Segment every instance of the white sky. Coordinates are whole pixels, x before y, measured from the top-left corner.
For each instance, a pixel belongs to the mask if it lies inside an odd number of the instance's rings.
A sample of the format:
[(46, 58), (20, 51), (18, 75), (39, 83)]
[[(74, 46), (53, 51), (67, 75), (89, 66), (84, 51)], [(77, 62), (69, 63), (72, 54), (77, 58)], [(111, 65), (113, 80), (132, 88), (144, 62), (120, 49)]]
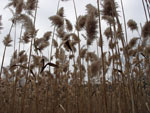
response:
[[(51, 30), (52, 30), (51, 27), (50, 22), (48, 18), (49, 17), (56, 14), (58, 0), (39, 0), (39, 9), (38, 9), (36, 25), (37, 29), (39, 29), (39, 35), (42, 36), (44, 32)], [(145, 18), (145, 17), (142, 4), (142, 0), (123, 0), (124, 4), (125, 14), (126, 16), (126, 20), (133, 19), (139, 24), (141, 23), (144, 24)], [(3, 49), (4, 47), (2, 41), (4, 37), (7, 34), (11, 24), (9, 20), (10, 20), (11, 16), (12, 16), (9, 10), (4, 8), (9, 1), (10, 0), (0, 0), (0, 15), (2, 15), (2, 21), (4, 29), (3, 29), (1, 34), (0, 35), (0, 49), (1, 47), (0, 56), (0, 65), (3, 53)], [(65, 11), (65, 16), (74, 23), (75, 21), (75, 16), (74, 11), (73, 4), (72, 0), (71, 0), (67, 2), (62, 2), (60, 3), (60, 7), (64, 7)], [(85, 8), (86, 5), (90, 3), (96, 6), (96, 0), (75, 0), (76, 4), (77, 10), (78, 15), (84, 15), (86, 11)], [(7, 64), (9, 61), (8, 59), (10, 58), (13, 52), (13, 48), (11, 46), (8, 50), (7, 48), (5, 63)], [(120, 0), (115, 0), (118, 2), (119, 6), (120, 16), (122, 17), (120, 2)], [(135, 35), (136, 37), (136, 34), (133, 34), (133, 36)], [(18, 32), (20, 32), (19, 30)]]

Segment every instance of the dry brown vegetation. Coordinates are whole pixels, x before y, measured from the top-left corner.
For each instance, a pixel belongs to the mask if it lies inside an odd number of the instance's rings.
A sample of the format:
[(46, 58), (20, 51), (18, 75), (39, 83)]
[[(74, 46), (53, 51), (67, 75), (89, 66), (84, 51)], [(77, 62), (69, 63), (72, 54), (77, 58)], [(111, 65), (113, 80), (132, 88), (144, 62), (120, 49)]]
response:
[[(150, 15), (149, 11), (150, 1), (148, 0), (142, 0), (146, 19), (145, 25), (139, 28), (137, 22), (131, 19), (127, 23), (126, 20), (122, 0), (120, 0), (124, 22), (124, 27), (120, 20), (118, 10), (118, 4), (113, 0), (97, 0), (97, 5), (96, 7), (90, 4), (89, 3), (86, 7), (87, 14), (78, 16), (77, 14), (75, 0), (73, 0), (76, 22), (75, 27), (64, 15), (64, 8), (59, 6), (59, 2), (66, 2), (69, 0), (59, 0), (58, 5), (58, 10), (55, 16), (48, 17), (53, 26), (54, 31), (46, 31), (40, 39), (37, 35), (38, 31), (35, 27), (36, 20), (36, 16), (38, 9), (38, 0), (11, 0), (7, 7), (13, 12), (12, 23), (9, 33), (3, 40), (4, 50), (0, 73), (0, 113), (150, 113), (150, 32), (150, 23), (149, 19)], [(14, 52), (8, 66), (4, 67), (5, 55), (7, 48), (11, 46), (14, 41)], [(20, 33), (20, 37), (16, 37), (13, 40), (11, 37), (12, 29), (15, 29), (17, 25), (21, 25), (21, 30), (17, 29), (15, 30)], [(127, 27), (133, 32), (137, 32), (138, 36), (131, 39), (128, 38), (127, 33)], [(106, 21), (108, 27), (103, 32), (101, 20)], [(104, 50), (104, 38), (107, 38), (108, 44), (108, 50)], [(90, 51), (89, 47), (97, 48), (97, 52)], [(3, 16), (0, 16), (0, 29), (2, 34), (2, 25), (1, 21)], [(30, 44), (30, 49), (28, 50), (20, 48), (28, 46)], [(15, 44), (18, 38), (19, 38), (19, 44)], [(86, 40), (85, 44), (81, 43), (82, 40)], [(49, 55), (44, 54), (48, 49)], [(108, 75), (110, 79), (108, 81)]]

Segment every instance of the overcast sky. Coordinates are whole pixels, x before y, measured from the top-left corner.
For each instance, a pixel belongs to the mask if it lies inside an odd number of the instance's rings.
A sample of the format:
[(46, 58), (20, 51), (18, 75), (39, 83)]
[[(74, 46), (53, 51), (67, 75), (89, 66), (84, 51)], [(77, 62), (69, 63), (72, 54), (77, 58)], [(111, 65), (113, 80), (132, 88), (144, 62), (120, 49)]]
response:
[[(39, 6), (37, 16), (36, 26), (39, 31), (39, 35), (43, 36), (43, 33), (51, 29), (50, 21), (48, 20), (48, 16), (49, 17), (56, 14), (58, 0), (39, 0)], [(145, 18), (141, 0), (123, 0), (125, 12), (126, 18), (126, 20), (133, 19), (139, 24), (141, 23), (144, 24)], [(10, 24), (10, 19), (12, 15), (8, 9), (4, 9), (4, 8), (7, 4), (10, 1), (8, 0), (0, 0), (0, 15), (2, 15), (2, 20), (4, 29), (3, 29), (1, 34), (0, 35), (0, 49), (1, 47), (0, 56), (0, 64), (1, 62), (3, 51), (4, 45), (3, 47), (2, 41), (4, 37), (8, 32), (9, 27), (10, 29), (11, 22)], [(62, 2), (60, 3), (60, 7), (64, 7), (65, 11), (65, 16), (70, 20), (71, 20), (73, 24), (75, 21), (75, 16), (74, 11), (73, 4), (72, 0), (71, 0), (67, 2)], [(85, 8), (86, 5), (90, 3), (95, 6), (96, 6), (96, 0), (75, 0), (76, 4), (77, 10), (78, 15), (84, 15), (86, 11)], [(4, 62), (8, 62), (8, 60), (12, 54), (12, 48), (9, 48), (6, 53), (6, 61)], [(118, 2), (119, 6), (120, 7), (120, 6), (120, 0), (115, 0)], [(122, 15), (121, 10), (119, 7), (120, 15), (121, 17)], [(137, 34), (132, 34), (135, 35)]]

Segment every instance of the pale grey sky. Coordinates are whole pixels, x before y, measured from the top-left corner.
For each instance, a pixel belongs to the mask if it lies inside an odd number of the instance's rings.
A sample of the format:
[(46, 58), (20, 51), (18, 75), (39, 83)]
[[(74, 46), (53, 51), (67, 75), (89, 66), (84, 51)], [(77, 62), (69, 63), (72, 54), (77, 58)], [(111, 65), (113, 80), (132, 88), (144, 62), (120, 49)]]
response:
[[(39, 0), (39, 6), (37, 16), (36, 26), (39, 30), (39, 36), (42, 36), (44, 32), (49, 31), (47, 30), (52, 30), (51, 28), (50, 22), (48, 18), (49, 17), (56, 14), (58, 0)], [(126, 18), (126, 20), (133, 19), (139, 24), (141, 23), (144, 24), (145, 18), (143, 9), (142, 4), (142, 0), (123, 0), (125, 12)], [(4, 37), (8, 33), (8, 29), (9, 29), (11, 24), (10, 21), (9, 21), (12, 15), (8, 9), (4, 9), (4, 8), (9, 1), (10, 0), (0, 0), (0, 15), (2, 15), (2, 21), (4, 29), (2, 30), (2, 34), (0, 34), (0, 49), (1, 47), (0, 56), (0, 63), (1, 65), (1, 61), (3, 52), (4, 45), (3, 47), (2, 41)], [(65, 16), (70, 20), (71, 20), (73, 24), (75, 21), (75, 16), (74, 11), (73, 4), (72, 0), (71, 0), (67, 2), (62, 2), (60, 3), (60, 7), (64, 7), (65, 11)], [(86, 5), (90, 3), (96, 6), (96, 0), (75, 0), (77, 8), (77, 11), (78, 15), (84, 15), (86, 11), (85, 8)], [(8, 59), (10, 58), (13, 52), (13, 48), (12, 47), (7, 49), (6, 56), (7, 56), (5, 61), (6, 63), (6, 65), (9, 61)], [(115, 0), (118, 2), (119, 6), (120, 16), (122, 17), (120, 2), (120, 0)], [(133, 34), (133, 36), (135, 35), (137, 34)], [(21, 31), (16, 31), (19, 32)]]

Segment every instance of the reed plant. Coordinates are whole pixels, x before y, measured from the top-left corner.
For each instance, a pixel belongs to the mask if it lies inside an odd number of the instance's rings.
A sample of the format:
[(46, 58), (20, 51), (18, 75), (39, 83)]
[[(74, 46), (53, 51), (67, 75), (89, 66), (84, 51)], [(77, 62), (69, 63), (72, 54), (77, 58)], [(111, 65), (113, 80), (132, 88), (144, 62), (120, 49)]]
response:
[[(150, 4), (149, 0), (142, 0), (145, 13), (146, 20), (143, 26), (139, 27), (135, 20), (131, 19), (126, 21), (126, 14), (122, 0), (120, 0), (121, 6), (114, 0), (97, 0), (96, 6), (88, 3), (85, 8), (86, 13), (82, 15), (78, 15), (77, 9), (76, 0), (59, 0), (56, 14), (48, 18), (52, 26), (52, 31), (48, 30), (44, 32), (42, 37), (38, 37), (39, 30), (36, 29), (36, 24), (39, 0), (11, 0), (6, 7), (10, 9), (11, 12), (13, 12), (12, 23), (9, 33), (3, 40), (4, 50), (1, 67), (0, 74), (0, 113), (81, 113), (149, 113), (150, 111), (150, 61), (149, 59), (150, 55), (150, 32), (149, 11)], [(75, 25), (65, 16), (65, 11), (63, 7), (62, 8), (60, 2), (68, 2), (73, 3), (76, 22)], [(6, 48), (12, 46), (12, 33), (15, 37), (14, 40), (12, 56), (8, 65), (4, 66), (6, 55), (7, 53)], [(137, 37), (129, 38), (129, 32), (133, 33), (137, 32)], [(0, 30), (3, 34), (2, 25), (2, 16), (0, 16)], [(119, 16), (119, 15), (123, 15), (123, 25)], [(106, 24), (106, 28), (102, 27), (104, 21)], [(119, 7), (123, 10), (119, 13)], [(16, 43), (18, 38), (20, 43)], [(48, 49), (49, 54), (45, 53)], [(106, 39), (108, 43), (104, 43)], [(16, 26), (21, 26), (20, 29)], [(18, 33), (19, 37), (15, 34)]]

